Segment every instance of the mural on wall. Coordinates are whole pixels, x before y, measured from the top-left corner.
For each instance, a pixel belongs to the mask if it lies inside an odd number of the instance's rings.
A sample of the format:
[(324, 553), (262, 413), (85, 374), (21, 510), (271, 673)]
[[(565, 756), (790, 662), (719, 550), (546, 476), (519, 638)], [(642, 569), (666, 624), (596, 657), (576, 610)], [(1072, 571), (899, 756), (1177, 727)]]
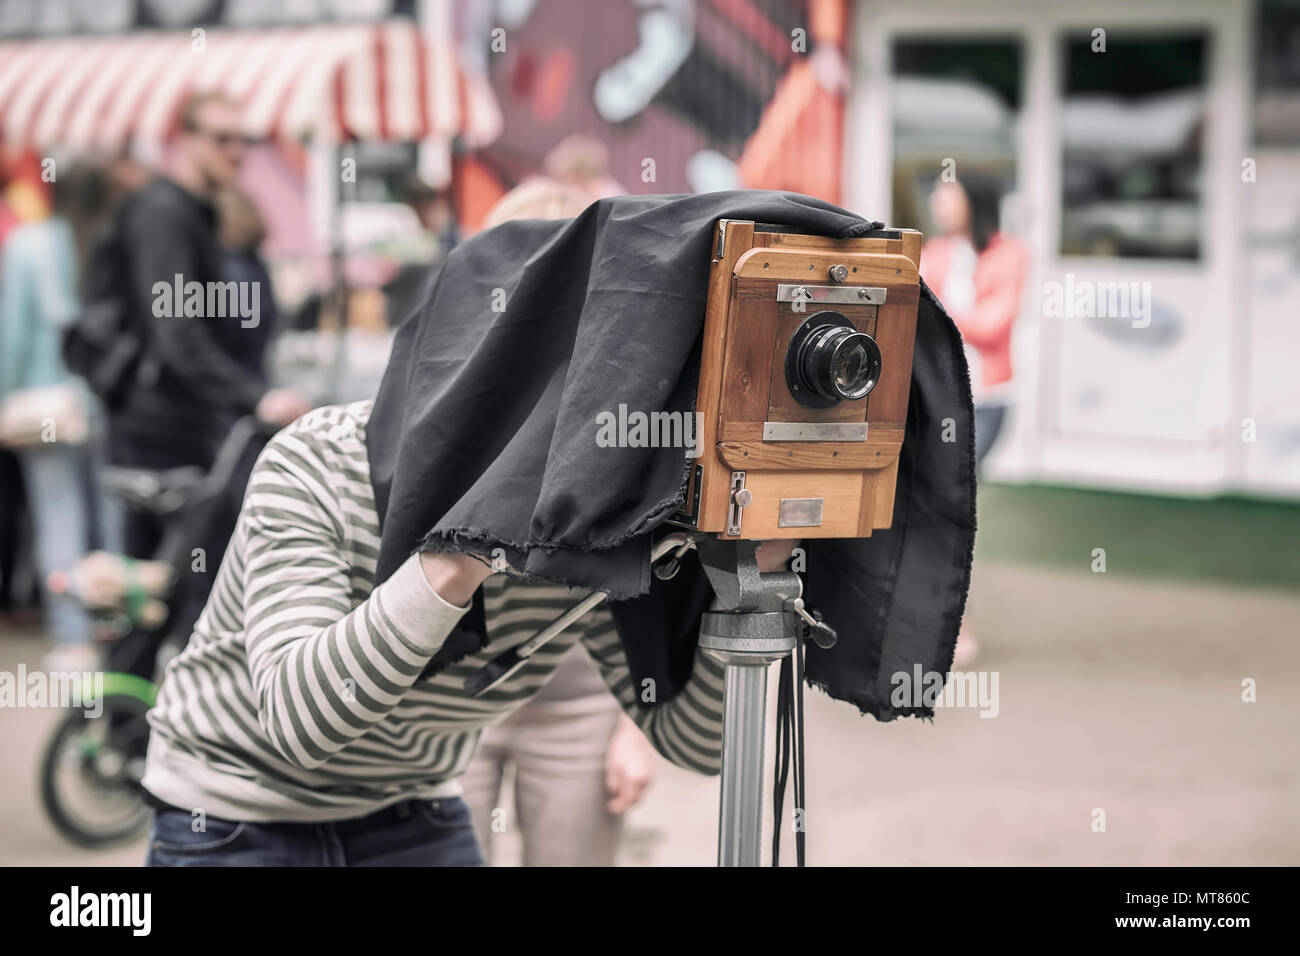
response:
[(473, 160), (504, 189), (541, 169), (550, 150), (571, 134), (583, 134), (601, 143), (608, 154), (608, 175), (622, 190), (633, 193), (689, 192), (749, 186), (792, 189), (838, 199), (843, 95), (848, 79), (843, 53), (847, 8), (846, 0), (608, 0), (597, 5), (577, 0), (499, 0), (494, 4), (463, 2), (458, 9), (463, 67), (485, 76), (502, 115), (498, 135), (474, 153)]

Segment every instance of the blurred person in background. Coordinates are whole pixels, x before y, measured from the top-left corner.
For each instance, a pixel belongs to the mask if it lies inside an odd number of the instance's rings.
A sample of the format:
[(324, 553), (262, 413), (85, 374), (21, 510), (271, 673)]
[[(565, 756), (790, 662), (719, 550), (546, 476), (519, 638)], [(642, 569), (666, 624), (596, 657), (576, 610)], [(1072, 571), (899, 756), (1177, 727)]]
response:
[[(435, 189), (417, 176), (411, 176), (402, 188), (402, 198), (416, 215), (422, 229), (433, 238), (438, 246), (434, 264), (440, 263), (461, 240), (449, 189)], [(428, 261), (403, 262), (383, 287), (386, 303), (388, 325), (395, 329), (422, 302), (432, 283), (437, 270), (430, 270)]]
[[(269, 388), (249, 356), (258, 353), (266, 332), (236, 316), (187, 315), (180, 302), (159, 316), (156, 287), (199, 282), (206, 291), (227, 278), (226, 265), (218, 239), (215, 200), (220, 189), (234, 187), (244, 156), (246, 141), (237, 104), (218, 93), (200, 93), (187, 100), (180, 113), (180, 128), (168, 174), (157, 176), (127, 200), (120, 221), (126, 285), (125, 293), (132, 315), (147, 325), (145, 350), (137, 373), (110, 422), (112, 461), (117, 465), (158, 470), (187, 466), (210, 467), (217, 447), (235, 418), (252, 413), (270, 425), (286, 425), (310, 409), (306, 399), (292, 390)], [(155, 551), (163, 530), (154, 516), (133, 513), (126, 518), (126, 554), (147, 558)], [(209, 572), (214, 574), (225, 542), (212, 539), (207, 554)], [(260, 309), (268, 305), (269, 288), (253, 287)]]
[[(925, 281), (936, 294), (963, 336), (975, 405), (975, 435), (977, 468), (994, 445), (1013, 397), (1012, 332), (1019, 311), (1028, 269), (1028, 254), (1020, 242), (999, 230), (1001, 190), (995, 179), (968, 174), (957, 181), (939, 181), (929, 197), (930, 216), (939, 234), (927, 240), (922, 251), (921, 272)], [(970, 664), (979, 648), (967, 621), (963, 623), (954, 659), (954, 668)]]
[(154, 173), (149, 167), (126, 151), (122, 151), (111, 156), (104, 166), (110, 189), (113, 209), (117, 207), (126, 197), (140, 190), (152, 180)]
[(580, 134), (573, 134), (562, 140), (549, 151), (543, 162), (543, 168), (546, 176), (553, 180), (586, 193), (593, 200), (626, 194), (626, 190), (609, 173), (609, 150), (598, 138)]
[(405, 200), (416, 214), (423, 229), (434, 237), (439, 244), (439, 261), (460, 242), (460, 229), (454, 211), (450, 189), (432, 187), (417, 177), (412, 177), (407, 183)]
[(29, 600), (16, 585), (19, 562), (19, 546), (25, 508), (25, 498), (20, 467), (16, 455), (7, 448), (0, 447), (0, 629), (17, 628), (26, 624), (24, 618), (28, 615)]
[(279, 313), (271, 277), (259, 250), (266, 237), (265, 221), (253, 200), (245, 193), (233, 187), (218, 189), (216, 201), (218, 237), (222, 252), (223, 275), (226, 280), (254, 284), (259, 288), (259, 322), (246, 328), (234, 323), (240, 334), (231, 334), (228, 345), (229, 355), (261, 383), (266, 384), (265, 360), (268, 343), (278, 327)]
[[(234, 187), (220, 187), (214, 195), (223, 279), (258, 289), (259, 310), (257, 323), (244, 326), (234, 322), (227, 324), (222, 340), (226, 353), (259, 382), (266, 383), (264, 364), (267, 345), (278, 324), (278, 311), (270, 275), (258, 252), (266, 233), (264, 221), (252, 198)], [(97, 552), (77, 564), (70, 575), (56, 573), (47, 579), (49, 588), (58, 595), (73, 589), (79, 599), (89, 607), (121, 611), (128, 589), (136, 587), (151, 596), (138, 620), (147, 628), (156, 628), (166, 620), (168, 599), (174, 583), (174, 569), (163, 562), (129, 561), (112, 548)], [(184, 519), (201, 528), (211, 546), (222, 550), (234, 531), (247, 480), (262, 444), (255, 440), (245, 448), (219, 498), (205, 503), (196, 515)], [(150, 643), (140, 653), (114, 661), (114, 667), (149, 677), (155, 673), (154, 660), (158, 647)], [(184, 591), (187, 619), (176, 624), (188, 628), (201, 610), (201, 600)], [(220, 553), (210, 556), (219, 564)], [(228, 332), (236, 327), (240, 334)]]
[[(16, 444), (34, 531), (37, 569), (41, 576), (69, 569), (89, 551), (107, 544), (97, 529), (103, 513), (96, 500), (94, 449), (98, 442), (99, 410), (85, 383), (66, 369), (61, 353), (61, 332), (78, 313), (77, 287), (90, 234), (101, 224), (108, 201), (108, 184), (100, 169), (76, 164), (51, 181), (51, 216), (19, 226), (8, 237), (0, 257), (0, 440)], [(90, 670), (96, 666), (92, 621), (76, 599), (41, 588), (47, 629), (57, 646), (46, 659), (48, 669), (62, 671)], [(30, 417), (53, 426), (52, 433), (15, 435), (10, 430)], [(29, 403), (27, 415), (18, 407)]]
[[(20, 466), (16, 454), (0, 445), (0, 621), (15, 627), (27, 602), (14, 585), (19, 566), (20, 544), (25, 499)], [(0, 252), (8, 234), (18, 224), (5, 196), (10, 174), (9, 158), (0, 147)]]
[[(266, 365), (268, 345), (279, 328), (279, 311), (271, 276), (259, 250), (266, 238), (265, 220), (251, 197), (232, 185), (217, 189), (215, 196), (218, 241), (221, 248), (223, 279), (258, 289), (259, 314), (257, 324), (247, 325), (238, 321), (220, 322), (216, 327), (226, 335), (222, 338), (225, 351), (264, 389), (269, 387)], [(257, 442), (245, 449), (242, 461), (233, 473), (223, 501), (211, 514), (209, 535), (215, 546), (224, 546), (234, 532), (243, 495), (261, 445)], [(272, 424), (282, 423), (262, 416)], [(198, 607), (191, 610), (197, 616)]]
[[(656, 760), (653, 747), (610, 692), (587, 651), (578, 643), (566, 653), (549, 680), (528, 702), (500, 722), (487, 728), (463, 779), (464, 792), (481, 846), (490, 862), (494, 831), (500, 827), (502, 787), (508, 769), (513, 767), (513, 795), (525, 866), (613, 866), (626, 811), (638, 802), (653, 780)], [(574, 186), (543, 178), (530, 179), (502, 198), (486, 217), (485, 229), (513, 219), (568, 219), (580, 214), (596, 197)], [(532, 633), (548, 623), (555, 610), (528, 604), (526, 593), (513, 598), (502, 574), (484, 582), (486, 608), (512, 623), (503, 631)]]

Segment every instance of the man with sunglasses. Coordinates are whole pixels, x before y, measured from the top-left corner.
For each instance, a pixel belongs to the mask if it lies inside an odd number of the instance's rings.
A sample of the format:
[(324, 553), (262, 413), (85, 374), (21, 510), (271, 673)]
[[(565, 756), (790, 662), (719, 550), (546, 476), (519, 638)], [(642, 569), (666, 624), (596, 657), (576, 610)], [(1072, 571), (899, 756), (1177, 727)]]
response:
[[(234, 420), (251, 412), (272, 425), (285, 425), (310, 409), (303, 397), (286, 389), (268, 389), (259, 375), (238, 360), (245, 336), (261, 334), (246, 318), (217, 303), (248, 302), (270, 290), (238, 290), (233, 298), (221, 291), (224, 279), (213, 199), (218, 190), (235, 185), (247, 145), (238, 105), (220, 93), (192, 95), (181, 108), (178, 131), (167, 169), (128, 199), (115, 220), (123, 287), (118, 290), (145, 344), (135, 374), (110, 416), (110, 450), (115, 465), (161, 470), (185, 466), (210, 467), (216, 450)], [(126, 515), (126, 551), (133, 557), (151, 557), (162, 535), (158, 519), (147, 514)], [(206, 555), (207, 571), (214, 576), (224, 548), (224, 535), (214, 534)], [(174, 290), (197, 288), (205, 290), (201, 306), (187, 294), (179, 297)], [(196, 599), (200, 605), (208, 590), (196, 581)]]

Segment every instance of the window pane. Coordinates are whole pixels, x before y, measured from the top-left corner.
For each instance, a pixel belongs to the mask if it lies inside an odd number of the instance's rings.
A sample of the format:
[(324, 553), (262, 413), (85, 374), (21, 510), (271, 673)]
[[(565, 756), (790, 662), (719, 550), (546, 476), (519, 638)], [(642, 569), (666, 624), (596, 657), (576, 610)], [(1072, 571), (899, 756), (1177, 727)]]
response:
[(1018, 40), (997, 38), (962, 40), (926, 37), (896, 40), (893, 50), (895, 80), (893, 110), (894, 141), (893, 194), (893, 224), (922, 229), (928, 236), (936, 232), (929, 218), (927, 198), (940, 178), (981, 178), (996, 183), (995, 192), (1004, 196), (1014, 186), (1016, 169), (1016, 132), (1020, 112), (1021, 50)]
[(1065, 39), (1065, 69), (1062, 112), (1063, 188), (1061, 251), (1063, 255), (1196, 259), (1200, 257), (1202, 144), (1204, 130), (1206, 41), (1202, 35), (1128, 39), (1084, 34)]
[(1259, 0), (1256, 31), (1257, 93), (1255, 107), (1255, 138), (1258, 143), (1272, 145), (1300, 145), (1300, 3), (1295, 0)]

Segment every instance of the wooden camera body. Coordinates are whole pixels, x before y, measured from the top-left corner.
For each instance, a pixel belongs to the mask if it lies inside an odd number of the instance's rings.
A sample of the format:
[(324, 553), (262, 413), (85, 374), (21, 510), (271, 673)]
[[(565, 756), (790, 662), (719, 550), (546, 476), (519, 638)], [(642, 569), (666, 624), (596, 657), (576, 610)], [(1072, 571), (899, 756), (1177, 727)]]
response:
[(866, 537), (891, 524), (898, 463), (906, 422), (918, 304), (921, 234), (913, 230), (882, 229), (854, 239), (836, 240), (742, 220), (721, 220), (715, 230), (697, 401), (700, 456), (691, 466), (685, 506), (670, 523), (731, 539)]

